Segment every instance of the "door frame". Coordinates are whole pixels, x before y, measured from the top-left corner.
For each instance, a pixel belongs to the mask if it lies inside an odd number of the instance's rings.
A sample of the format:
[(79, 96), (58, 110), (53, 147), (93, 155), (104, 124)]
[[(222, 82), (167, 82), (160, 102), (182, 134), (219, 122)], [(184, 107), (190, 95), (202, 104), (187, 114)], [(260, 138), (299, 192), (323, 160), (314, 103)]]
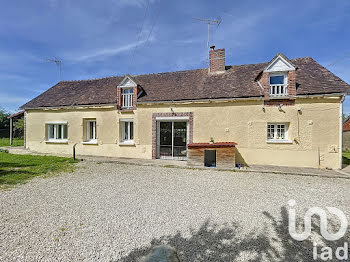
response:
[[(168, 159), (166, 158), (160, 158), (160, 123), (163, 122), (171, 122), (172, 124), (172, 129), (171, 127), (172, 133), (172, 156), (168, 158), (171, 160), (187, 160), (187, 145), (189, 142), (190, 137), (189, 134), (189, 117), (157, 117), (156, 120), (156, 158), (159, 159)], [(186, 122), (186, 157), (174, 157), (174, 122)]]
[(157, 112), (153, 112), (155, 113), (152, 113), (152, 139), (151, 143), (152, 147), (151, 155), (152, 159), (156, 159), (157, 157), (157, 119), (160, 120), (167, 120), (165, 119), (171, 120), (175, 118), (188, 119), (188, 136), (189, 136), (188, 140), (188, 144), (189, 144), (193, 143), (194, 117), (194, 113), (192, 112), (165, 112), (161, 113)]

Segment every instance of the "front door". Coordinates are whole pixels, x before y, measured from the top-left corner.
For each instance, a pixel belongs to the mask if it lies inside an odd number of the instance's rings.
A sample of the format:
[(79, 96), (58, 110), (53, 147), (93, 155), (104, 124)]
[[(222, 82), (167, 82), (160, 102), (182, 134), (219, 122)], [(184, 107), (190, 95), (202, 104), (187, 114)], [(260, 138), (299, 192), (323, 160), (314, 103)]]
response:
[(158, 124), (158, 133), (157, 140), (158, 150), (157, 154), (159, 159), (164, 159), (187, 160), (187, 122), (173, 121), (159, 121)]

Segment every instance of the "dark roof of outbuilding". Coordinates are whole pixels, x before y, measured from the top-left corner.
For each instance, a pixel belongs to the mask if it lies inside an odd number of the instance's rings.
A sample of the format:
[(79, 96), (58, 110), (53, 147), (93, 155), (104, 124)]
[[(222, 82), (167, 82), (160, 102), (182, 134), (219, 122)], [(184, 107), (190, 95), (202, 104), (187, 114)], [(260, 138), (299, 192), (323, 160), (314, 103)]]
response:
[(22, 111), (15, 113), (7, 117), (8, 119), (12, 118), (16, 119), (17, 118), (22, 118), (24, 116), (25, 110), (22, 110)]
[[(219, 74), (208, 74), (208, 69), (202, 69), (131, 76), (144, 90), (143, 95), (137, 99), (141, 102), (193, 100), (204, 99), (235, 98), (258, 97), (263, 97), (263, 92), (255, 80), (258, 75), (269, 63), (261, 63), (244, 65), (227, 66), (225, 73)], [(117, 100), (117, 87), (125, 76), (116, 76), (98, 79), (73, 81), (62, 81), (22, 106), (23, 109), (30, 108), (105, 104), (114, 104)], [(338, 93), (350, 93), (350, 86), (334, 74), (323, 67), (310, 57), (300, 58), (290, 60), (297, 68), (296, 73), (297, 95), (304, 95)]]

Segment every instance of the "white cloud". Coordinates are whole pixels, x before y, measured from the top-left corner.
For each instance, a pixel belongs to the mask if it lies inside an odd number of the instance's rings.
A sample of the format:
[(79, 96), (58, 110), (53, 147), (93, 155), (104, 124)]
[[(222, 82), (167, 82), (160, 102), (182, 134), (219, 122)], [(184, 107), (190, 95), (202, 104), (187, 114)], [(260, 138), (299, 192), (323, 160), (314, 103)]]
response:
[(1, 59), (0, 62), (6, 64), (4, 63), (19, 62), (34, 62), (43, 61), (38, 57), (31, 53), (18, 50), (16, 52), (8, 50), (0, 50), (0, 55)]
[(118, 4), (122, 6), (133, 6), (142, 7), (145, 2), (144, 0), (117, 0)]
[(180, 39), (174, 40), (174, 42), (172, 43), (179, 44), (191, 44), (201, 42), (202, 42), (204, 41), (200, 38), (192, 38), (190, 39)]
[(7, 80), (24, 81), (30, 81), (30, 78), (26, 77), (25, 76), (16, 74), (8, 73), (4, 72), (6, 73), (0, 73), (0, 80)]
[[(130, 51), (137, 47), (139, 47), (146, 43), (146, 39), (141, 41), (132, 43), (113, 48), (102, 48), (89, 51), (86, 51), (82, 54), (68, 54), (64, 56), (66, 60), (67, 60), (73, 63), (81, 62), (86, 61), (84, 62), (100, 60), (120, 54), (126, 52)], [(150, 37), (149, 41), (153, 41), (154, 37)]]
[[(147, 0), (116, 0), (118, 5), (123, 6), (129, 6), (138, 7), (140, 8), (146, 6)], [(150, 4), (156, 1), (154, 0), (150, 0)]]
[(15, 95), (12, 95), (4, 93), (0, 93), (0, 104), (4, 104), (19, 103), (24, 103), (28, 101), (30, 100), (26, 97), (23, 97)]

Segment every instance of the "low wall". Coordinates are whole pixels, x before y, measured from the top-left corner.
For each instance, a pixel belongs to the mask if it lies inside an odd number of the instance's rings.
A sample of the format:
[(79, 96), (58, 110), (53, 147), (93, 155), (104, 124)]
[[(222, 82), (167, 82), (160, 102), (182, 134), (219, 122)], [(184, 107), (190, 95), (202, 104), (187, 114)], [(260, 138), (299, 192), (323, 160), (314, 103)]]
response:
[(204, 156), (206, 150), (216, 150), (216, 167), (221, 168), (235, 168), (235, 143), (224, 143), (206, 144), (202, 144), (199, 143), (195, 144), (188, 144), (188, 153), (187, 166), (204, 166)]

